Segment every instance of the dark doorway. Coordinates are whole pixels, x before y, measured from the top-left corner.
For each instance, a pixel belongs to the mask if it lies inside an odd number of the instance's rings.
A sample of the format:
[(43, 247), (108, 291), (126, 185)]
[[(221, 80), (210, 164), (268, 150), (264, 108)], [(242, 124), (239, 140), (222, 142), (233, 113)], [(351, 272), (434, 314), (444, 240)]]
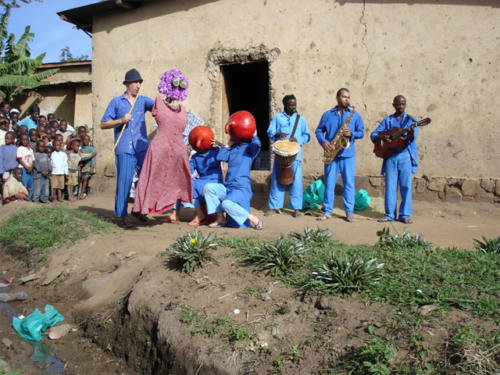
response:
[(225, 83), (227, 100), (230, 114), (240, 110), (246, 110), (253, 114), (256, 120), (257, 126), (257, 134), (262, 144), (261, 152), (256, 158), (252, 167), (253, 170), (270, 170), (271, 165), (270, 160), (270, 149), (269, 140), (267, 134), (267, 129), (269, 125), (270, 117), (269, 90), (269, 66), (267, 61), (253, 63), (222, 65), (221, 69)]

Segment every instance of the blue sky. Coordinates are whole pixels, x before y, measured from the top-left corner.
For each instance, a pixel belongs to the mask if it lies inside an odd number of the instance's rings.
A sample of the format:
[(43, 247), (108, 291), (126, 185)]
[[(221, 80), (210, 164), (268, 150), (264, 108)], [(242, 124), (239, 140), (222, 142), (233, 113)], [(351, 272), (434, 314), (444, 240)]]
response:
[(41, 2), (35, 1), (29, 4), (21, 3), (20, 7), (11, 9), (11, 15), (9, 19), (8, 28), (9, 33), (14, 33), (17, 40), (24, 30), (27, 25), (31, 25), (31, 30), (35, 35), (33, 42), (30, 45), (33, 58), (44, 52), (46, 52), (44, 63), (59, 61), (60, 52), (65, 46), (69, 46), (73, 56), (88, 55), (90, 60), (92, 56), (91, 38), (82, 31), (77, 29), (71, 24), (62, 20), (56, 13), (60, 11), (90, 4), (98, 2), (98, 0), (42, 0)]

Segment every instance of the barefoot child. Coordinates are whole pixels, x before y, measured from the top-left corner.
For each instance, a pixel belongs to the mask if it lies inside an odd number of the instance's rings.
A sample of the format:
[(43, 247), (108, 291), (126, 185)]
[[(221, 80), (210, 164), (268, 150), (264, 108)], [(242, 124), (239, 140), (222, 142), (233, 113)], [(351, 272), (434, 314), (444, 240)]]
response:
[(37, 152), (35, 152), (35, 161), (33, 166), (33, 170), (32, 174), (34, 182), (34, 187), (33, 202), (47, 203), (50, 195), (49, 188), (49, 178), (52, 167), (50, 157), (46, 153), (45, 148), (46, 148), (44, 140), (38, 140), (37, 145)]
[(71, 149), (68, 153), (68, 169), (67, 182), (66, 180), (68, 199), (70, 201), (74, 200), (73, 195), (73, 190), (75, 186), (78, 186), (78, 180), (79, 162), (90, 159), (96, 155), (95, 151), (94, 153), (86, 154), (80, 153), (80, 143), (81, 143), (79, 138), (73, 138), (70, 145)]
[[(90, 159), (81, 162), (81, 179), (79, 187), (79, 199), (85, 199), (87, 195), (88, 184), (91, 178), (94, 173), (94, 169), (96, 164), (96, 160), (95, 156)], [(82, 154), (92, 154), (97, 155), (97, 154), (91, 144), (90, 136), (84, 134), (81, 150)]]
[(51, 178), (52, 198), (53, 201), (57, 198), (58, 201), (62, 201), (62, 192), (64, 188), (64, 181), (65, 177), (68, 173), (68, 161), (67, 154), (62, 150), (62, 143), (58, 141), (55, 141), (53, 146), (54, 150), (51, 154), (51, 158), (52, 172)]
[(22, 182), (24, 186), (28, 189), (28, 197), (31, 201), (33, 194), (33, 179), (31, 174), (34, 161), (34, 153), (31, 147), (30, 147), (28, 134), (22, 134), (20, 137), (20, 144), (17, 149), (17, 158), (19, 163), (19, 167), (22, 168)]

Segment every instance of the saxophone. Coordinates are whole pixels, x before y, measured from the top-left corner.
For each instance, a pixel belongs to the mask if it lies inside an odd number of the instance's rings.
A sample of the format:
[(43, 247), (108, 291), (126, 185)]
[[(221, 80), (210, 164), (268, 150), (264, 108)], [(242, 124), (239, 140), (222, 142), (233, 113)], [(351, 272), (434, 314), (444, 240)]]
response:
[(344, 129), (347, 129), (350, 121), (355, 112), (353, 107), (352, 112), (344, 122), (337, 132), (335, 136), (330, 143), (333, 149), (329, 152), (325, 151), (324, 150), (323, 161), (327, 165), (332, 163), (332, 162), (340, 151), (349, 147), (350, 143), (349, 139), (342, 135)]

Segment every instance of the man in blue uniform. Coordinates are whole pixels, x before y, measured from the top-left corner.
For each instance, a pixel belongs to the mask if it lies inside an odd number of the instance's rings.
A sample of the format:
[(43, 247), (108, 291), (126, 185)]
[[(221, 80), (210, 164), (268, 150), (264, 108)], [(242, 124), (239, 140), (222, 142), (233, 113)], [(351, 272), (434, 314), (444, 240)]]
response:
[[(289, 139), (298, 143), (301, 147), (299, 152), (295, 160), (292, 165), (292, 171), (294, 178), (293, 182), (289, 185), (290, 204), (291, 208), (295, 210), (293, 216), (297, 218), (302, 208), (303, 199), (302, 174), (302, 145), (310, 141), (310, 135), (305, 118), (296, 112), (297, 103), (294, 95), (286, 95), (283, 99), (284, 111), (274, 116), (269, 126), (267, 133), (269, 138), (274, 142), (281, 139)], [(286, 186), (278, 183), (278, 177), (280, 166), (276, 158), (274, 161), (269, 198), (269, 204), (270, 212), (279, 213), (283, 205)], [(296, 129), (295, 122), (300, 115)], [(295, 132), (292, 136), (292, 131), (295, 128)]]
[[(384, 222), (396, 220), (397, 204), (397, 198), (398, 184), (401, 196), (401, 201), (398, 220), (407, 224), (411, 224), (412, 208), (412, 174), (416, 173), (418, 164), (416, 138), (419, 129), (415, 127), (413, 130), (408, 130), (403, 149), (402, 149), (383, 161), (381, 174), (385, 176), (385, 215), (377, 221)], [(380, 136), (379, 133), (383, 131), (388, 131), (395, 127), (404, 129), (417, 122), (405, 112), (406, 106), (406, 101), (405, 97), (401, 95), (397, 95), (393, 101), (393, 105), (395, 113), (383, 119), (379, 125), (371, 134), (371, 138), (372, 142), (376, 143), (383, 139), (388, 140), (388, 136)]]
[[(115, 207), (114, 214), (121, 219), (122, 224), (129, 226), (130, 224), (125, 219), (127, 215), (127, 206), (129, 194), (131, 188), (134, 170), (139, 174), (148, 146), (148, 141), (145, 120), (145, 112), (152, 109), (154, 102), (151, 98), (138, 95), (143, 80), (139, 73), (136, 69), (132, 69), (127, 72), (123, 83), (126, 88), (125, 93), (112, 99), (107, 108), (101, 120), (101, 129), (114, 129), (114, 135), (116, 162), (117, 181), (115, 199)], [(119, 136), (124, 126), (126, 126), (122, 136), (117, 145)], [(144, 217), (137, 215), (142, 220), (146, 220)], [(131, 113), (129, 111), (136, 100)]]
[[(346, 216), (346, 221), (351, 222), (355, 221), (353, 213), (354, 212), (355, 192), (354, 180), (355, 170), (355, 149), (354, 140), (363, 138), (364, 134), (364, 124), (359, 114), (349, 107), (350, 101), (350, 94), (349, 90), (345, 88), (340, 88), (337, 93), (336, 98), (338, 105), (324, 113), (315, 132), (318, 142), (326, 152), (331, 152), (332, 148), (331, 142), (339, 130), (342, 131), (342, 135), (348, 139), (350, 143), (348, 147), (341, 150), (330, 164), (325, 164), (324, 169), (325, 181), (324, 210), (324, 214), (316, 219), (322, 221), (330, 219), (333, 209), (335, 189), (337, 177), (340, 170), (344, 187), (343, 192), (343, 199)], [(348, 126), (345, 130), (340, 130), (343, 124), (350, 117)]]

